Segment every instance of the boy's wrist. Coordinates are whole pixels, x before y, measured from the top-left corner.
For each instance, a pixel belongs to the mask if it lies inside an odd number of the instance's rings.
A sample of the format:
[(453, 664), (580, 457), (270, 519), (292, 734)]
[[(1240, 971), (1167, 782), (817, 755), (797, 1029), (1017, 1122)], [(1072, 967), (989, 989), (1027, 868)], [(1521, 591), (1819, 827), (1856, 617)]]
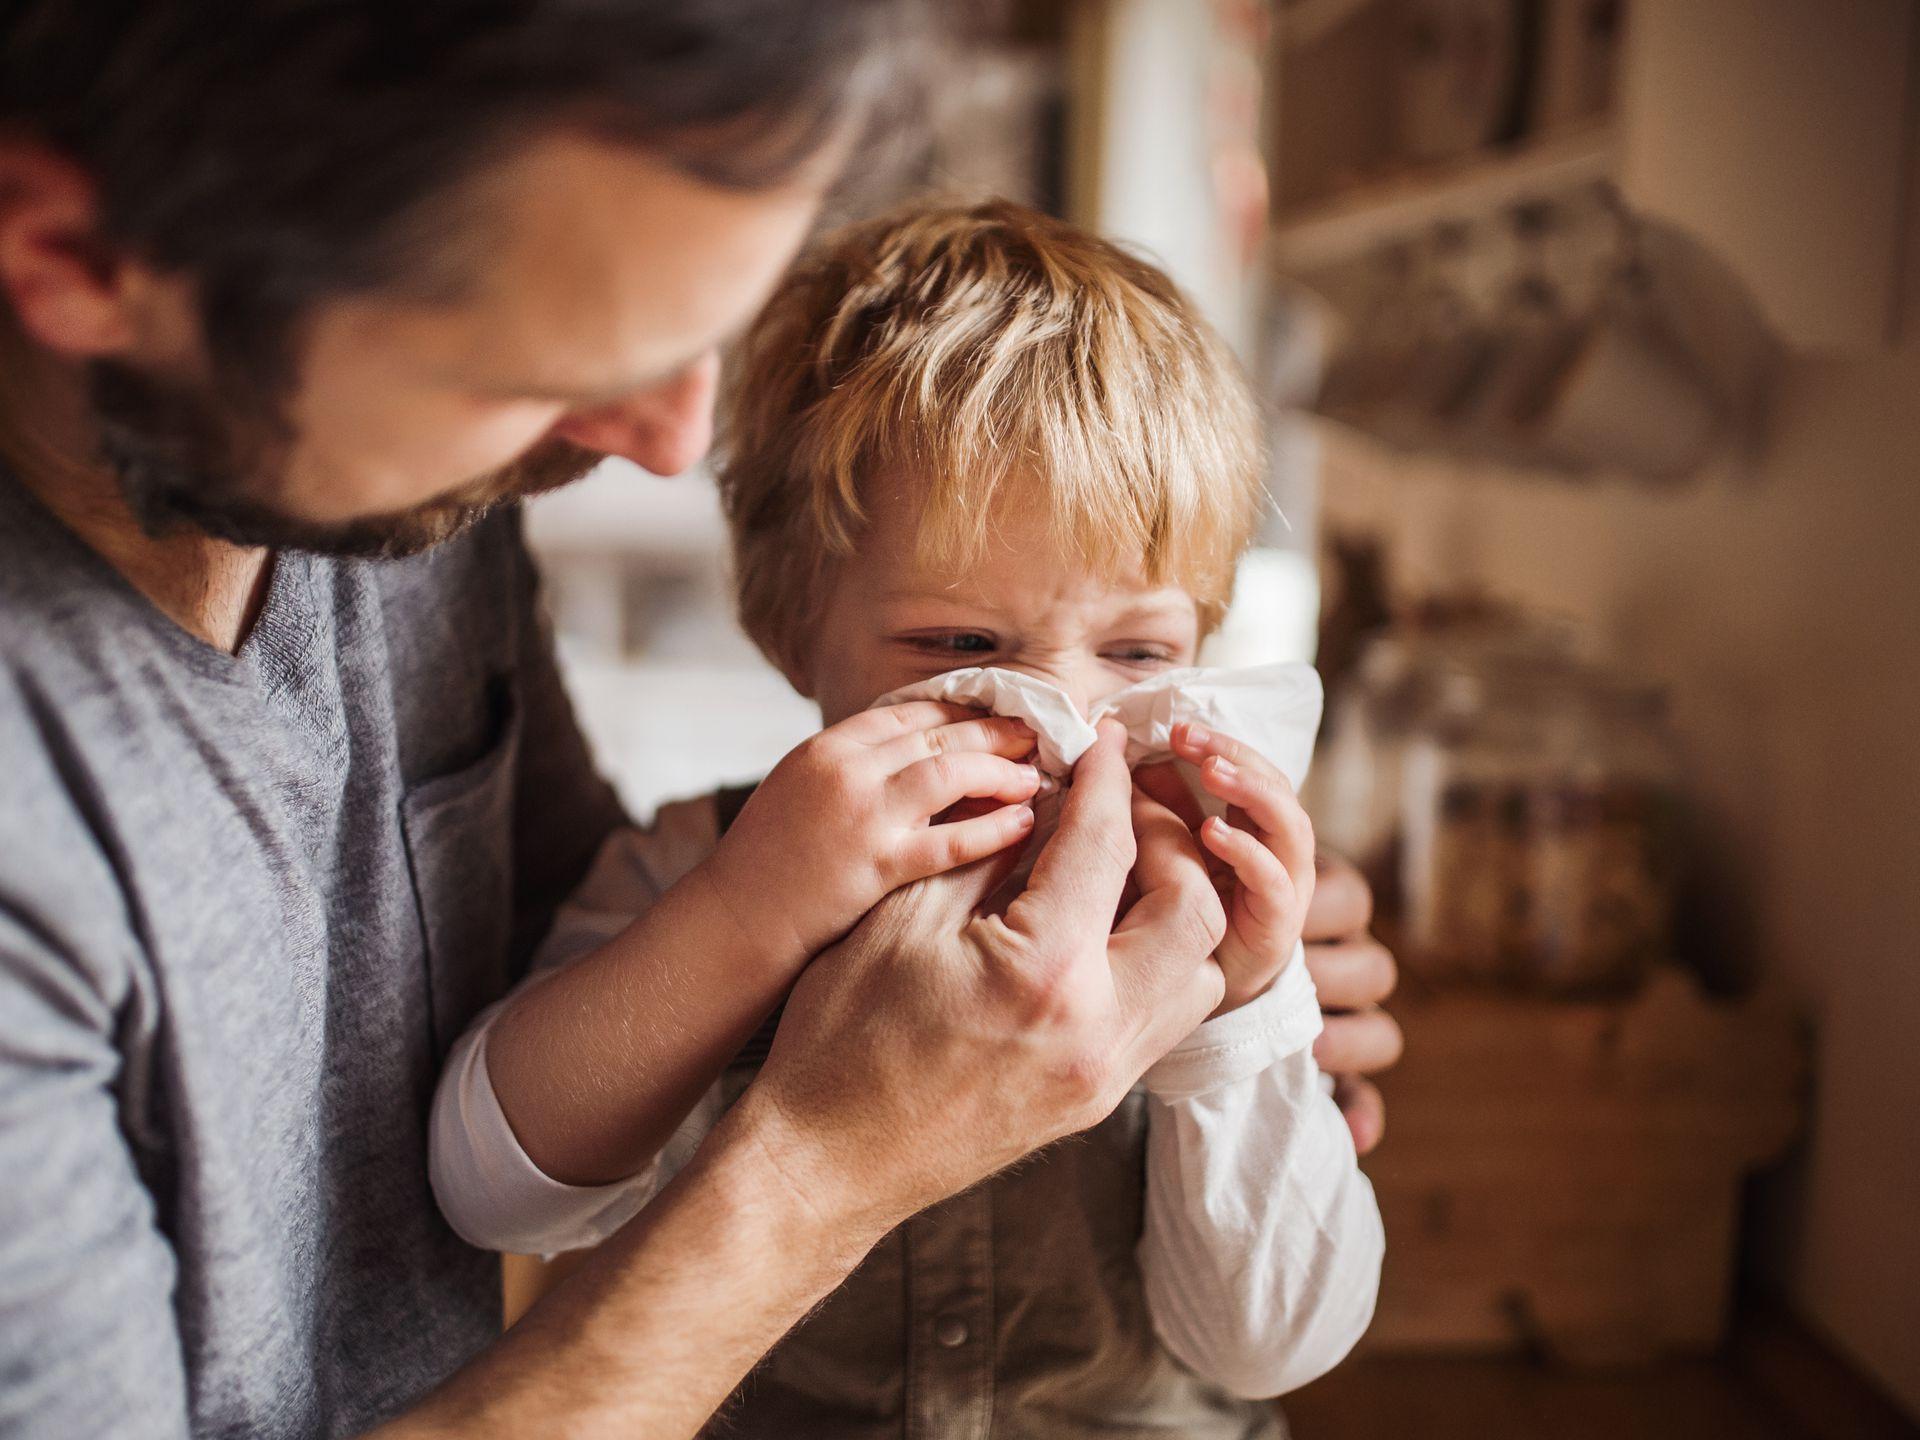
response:
[(724, 836), (719, 847), (688, 874), (693, 897), (719, 933), (732, 933), (737, 950), (756, 966), (785, 977), (797, 974), (813, 954), (796, 923), (797, 914), (776, 878), (737, 861), (737, 847), (729, 847)]

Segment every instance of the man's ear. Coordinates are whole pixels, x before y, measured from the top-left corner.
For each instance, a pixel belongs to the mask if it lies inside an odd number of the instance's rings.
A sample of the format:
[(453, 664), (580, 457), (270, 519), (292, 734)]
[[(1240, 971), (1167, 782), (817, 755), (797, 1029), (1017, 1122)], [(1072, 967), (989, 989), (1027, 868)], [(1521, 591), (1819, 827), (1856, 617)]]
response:
[(19, 139), (0, 140), (0, 292), (24, 332), (34, 341), (64, 357), (79, 360), (126, 353), (136, 342), (128, 262), (113, 253), (101, 237), (96, 186), (78, 166), (43, 145)]

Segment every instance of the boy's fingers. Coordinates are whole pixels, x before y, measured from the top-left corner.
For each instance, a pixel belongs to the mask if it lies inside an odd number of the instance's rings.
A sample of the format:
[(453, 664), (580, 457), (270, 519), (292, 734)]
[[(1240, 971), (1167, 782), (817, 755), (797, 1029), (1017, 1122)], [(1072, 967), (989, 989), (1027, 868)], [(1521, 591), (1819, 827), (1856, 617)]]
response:
[(901, 855), (901, 864), (907, 879), (919, 879), (949, 871), (996, 854), (1025, 839), (1033, 831), (1034, 813), (1030, 805), (1005, 805), (985, 814), (955, 822), (927, 827), (909, 839)]
[(984, 712), (978, 707), (941, 701), (915, 700), (868, 710), (847, 718), (831, 729), (866, 744), (881, 745), (901, 737), (968, 720), (981, 718)]
[(961, 720), (913, 731), (888, 742), (882, 749), (886, 759), (898, 761), (896, 768), (903, 768), (914, 760), (936, 755), (963, 752), (981, 752), (1001, 755), (1010, 759), (1024, 758), (1034, 752), (1037, 743), (1033, 730), (1025, 722), (1013, 717), (976, 715)]
[(1209, 757), (1200, 768), (1201, 780), (1209, 792), (1245, 812), (1255, 827), (1264, 833), (1289, 870), (1298, 873), (1310, 872), (1314, 845), (1312, 827), (1289, 782), (1282, 775), (1251, 770), (1218, 756)]
[(1171, 735), (1172, 747), (1179, 757), (1199, 767), (1209, 756), (1220, 756), (1237, 766), (1264, 775), (1277, 776), (1281, 773), (1273, 763), (1251, 745), (1193, 722), (1185, 722), (1174, 727)]
[(1099, 739), (1078, 761), (1062, 807), (1060, 824), (1037, 858), (1027, 887), (1007, 910), (1006, 925), (1032, 939), (1073, 936), (1094, 927), (1102, 934), (1109, 926), (1136, 855), (1130, 811), (1133, 788), (1124, 759), (1125, 732), (1116, 722), (1106, 721), (1099, 726)]
[(1283, 925), (1288, 910), (1297, 899), (1293, 878), (1277, 857), (1253, 835), (1238, 829), (1217, 818), (1207, 820), (1200, 833), (1201, 842), (1231, 866), (1241, 888), (1240, 892), (1250, 918), (1262, 927), (1277, 928)]
[[(1187, 781), (1170, 762), (1140, 766), (1134, 773), (1136, 786), (1173, 812), (1196, 834), (1205, 819), (1205, 813)], [(1211, 851), (1206, 850), (1203, 857), (1210, 872), (1218, 881), (1232, 877), (1230, 868)]]
[(959, 751), (923, 759), (898, 773), (889, 782), (889, 790), (901, 806), (918, 821), (935, 815), (966, 798), (990, 798), (1009, 804), (1028, 800), (1040, 789), (1040, 774), (1035, 767), (981, 751)]

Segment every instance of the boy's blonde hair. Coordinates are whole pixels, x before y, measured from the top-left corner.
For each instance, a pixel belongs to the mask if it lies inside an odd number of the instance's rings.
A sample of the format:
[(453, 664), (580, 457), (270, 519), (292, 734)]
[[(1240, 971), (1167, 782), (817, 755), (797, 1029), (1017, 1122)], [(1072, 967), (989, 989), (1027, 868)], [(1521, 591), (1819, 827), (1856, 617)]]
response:
[(1259, 417), (1231, 353), (1162, 272), (1083, 230), (1006, 201), (964, 206), (918, 205), (829, 234), (783, 282), (746, 338), (730, 378), (717, 475), (733, 538), (741, 622), (759, 647), (791, 673), (805, 666), (804, 638), (821, 615), (838, 563), (853, 552), (867, 516), (862, 497), (878, 478), (916, 486), (923, 497), (918, 543), (928, 563), (963, 567), (982, 551), (996, 500), (1032, 505), (1089, 565), (1108, 573), (1141, 564), (1151, 583), (1177, 583), (1196, 597), (1204, 634), (1218, 623), (1230, 597), (1234, 567), (1267, 503)]

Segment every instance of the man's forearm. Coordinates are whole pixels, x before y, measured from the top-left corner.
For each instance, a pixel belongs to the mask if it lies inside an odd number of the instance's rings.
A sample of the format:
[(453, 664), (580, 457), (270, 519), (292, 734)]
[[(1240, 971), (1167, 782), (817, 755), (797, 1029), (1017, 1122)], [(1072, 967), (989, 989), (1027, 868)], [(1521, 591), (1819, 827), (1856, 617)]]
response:
[(765, 1351), (850, 1272), (886, 1229), (871, 1212), (830, 1207), (793, 1189), (767, 1138), (766, 1115), (749, 1095), (723, 1122), (679, 1177), (587, 1265), (535, 1306), (514, 1329), (414, 1409), (374, 1433), (382, 1440), (558, 1434), (652, 1440), (692, 1435)]

